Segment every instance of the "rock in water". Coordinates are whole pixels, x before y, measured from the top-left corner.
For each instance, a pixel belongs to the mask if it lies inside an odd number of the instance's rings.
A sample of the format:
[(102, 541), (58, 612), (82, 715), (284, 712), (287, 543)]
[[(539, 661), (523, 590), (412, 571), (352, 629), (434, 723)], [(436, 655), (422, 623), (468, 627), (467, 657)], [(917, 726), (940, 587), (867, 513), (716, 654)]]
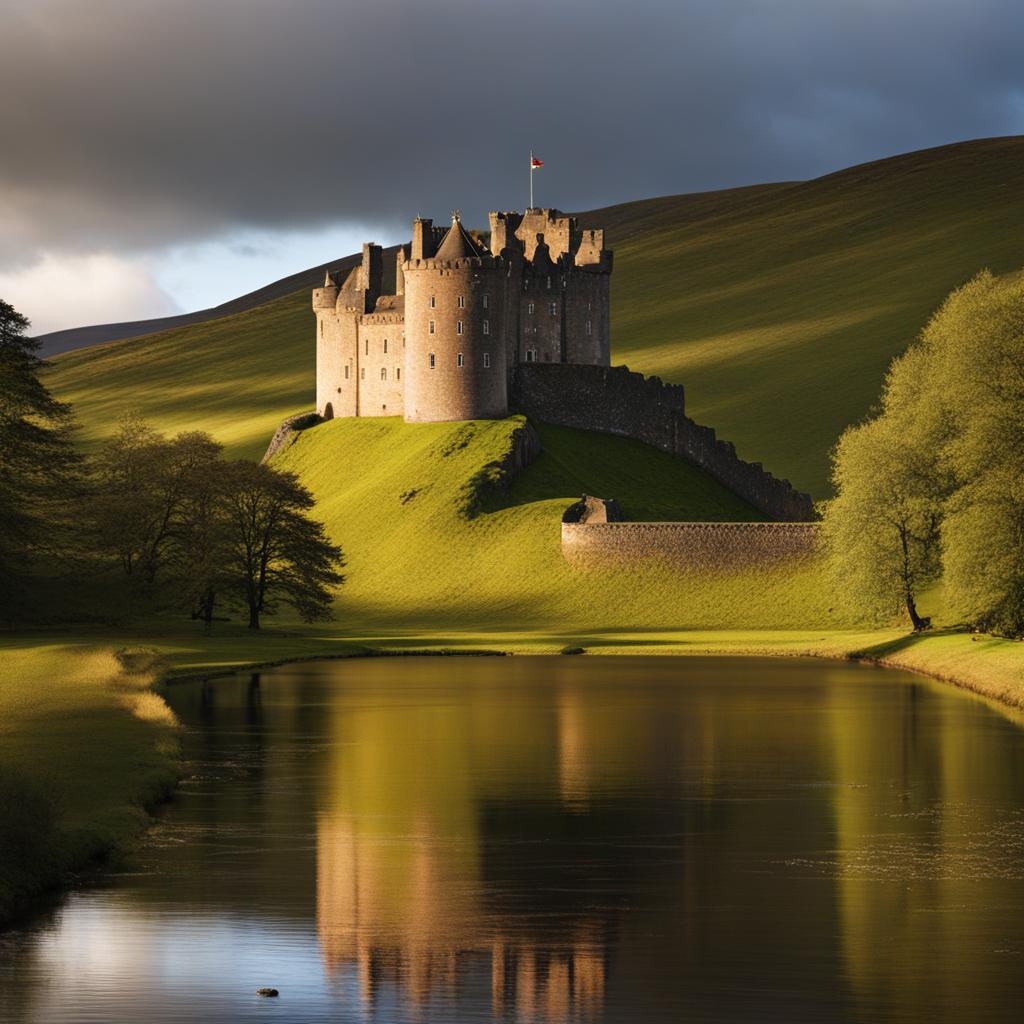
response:
[(275, 988), (269, 987), (262, 987), (257, 990), (257, 995), (263, 997), (276, 997), (279, 995), (279, 991)]

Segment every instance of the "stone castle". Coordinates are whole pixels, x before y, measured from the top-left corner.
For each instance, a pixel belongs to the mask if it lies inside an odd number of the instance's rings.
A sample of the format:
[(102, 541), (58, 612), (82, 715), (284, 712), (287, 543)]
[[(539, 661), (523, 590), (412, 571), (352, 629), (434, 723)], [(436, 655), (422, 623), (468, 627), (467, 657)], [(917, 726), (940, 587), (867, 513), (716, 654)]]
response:
[(524, 212), (491, 212), (489, 245), (466, 230), (456, 212), (447, 230), (419, 217), (414, 221), (411, 251), (398, 250), (392, 295), (385, 292), (382, 248), (370, 242), (363, 247), (362, 259), (342, 281), (328, 272), (323, 286), (314, 290), (312, 302), (317, 321), (317, 413), (321, 418), (402, 415), (408, 423), (504, 417), (510, 413), (509, 392), (518, 363), (610, 365), (609, 287), (613, 254), (604, 247), (604, 230), (580, 228), (576, 219), (549, 208)]

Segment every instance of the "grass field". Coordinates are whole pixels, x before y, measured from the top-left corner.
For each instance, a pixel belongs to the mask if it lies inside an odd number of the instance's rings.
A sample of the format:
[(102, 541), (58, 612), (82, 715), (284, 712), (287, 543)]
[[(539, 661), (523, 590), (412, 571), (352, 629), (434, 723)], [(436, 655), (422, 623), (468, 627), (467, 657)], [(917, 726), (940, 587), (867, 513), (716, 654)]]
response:
[[(819, 496), (827, 494), (827, 452), (844, 426), (861, 418), (876, 399), (887, 363), (912, 340), (947, 292), (984, 267), (1003, 273), (1024, 266), (1024, 137), (975, 141), (892, 158), (811, 181), (640, 201), (582, 215), (585, 222), (606, 225), (616, 261), (613, 283), (613, 360), (686, 385), (689, 413), (738, 445), (739, 453)], [(49, 380), (60, 396), (74, 403), (87, 438), (104, 434), (123, 409), (137, 407), (169, 431), (195, 425), (209, 430), (240, 455), (259, 456), (278, 421), (313, 404), (314, 335), (308, 294), (304, 291), (235, 316), (59, 357)]]
[(713, 480), (668, 455), (624, 439), (563, 429), (542, 428), (545, 454), (521, 476), (507, 497), (492, 496), (474, 519), (462, 512), (472, 502), (471, 483), (483, 467), (506, 453), (519, 420), (409, 425), (397, 419), (337, 419), (298, 434), (296, 442), (275, 457), (274, 466), (295, 471), (315, 495), (317, 514), (348, 557), (348, 579), (336, 604), (340, 623), (355, 630), (408, 629), (563, 632), (721, 627), (776, 628), (846, 624), (830, 602), (816, 566), (704, 577), (641, 564), (629, 571), (583, 572), (571, 568), (560, 553), (560, 522), (566, 506), (583, 492), (618, 498), (629, 513), (667, 519), (751, 519), (760, 517)]

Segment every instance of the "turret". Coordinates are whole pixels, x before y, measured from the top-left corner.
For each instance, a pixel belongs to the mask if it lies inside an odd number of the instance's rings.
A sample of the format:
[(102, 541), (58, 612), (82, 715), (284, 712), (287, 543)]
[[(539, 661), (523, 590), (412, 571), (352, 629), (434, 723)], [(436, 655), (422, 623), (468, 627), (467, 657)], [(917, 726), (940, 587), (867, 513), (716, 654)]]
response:
[(403, 266), (407, 258), (406, 250), (404, 246), (399, 248), (396, 257), (395, 288), (395, 292), (396, 296), (404, 295), (405, 291)]
[(323, 287), (313, 289), (312, 296), (312, 306), (314, 310), (327, 310), (334, 311), (338, 295), (338, 287), (329, 271), (326, 271)]

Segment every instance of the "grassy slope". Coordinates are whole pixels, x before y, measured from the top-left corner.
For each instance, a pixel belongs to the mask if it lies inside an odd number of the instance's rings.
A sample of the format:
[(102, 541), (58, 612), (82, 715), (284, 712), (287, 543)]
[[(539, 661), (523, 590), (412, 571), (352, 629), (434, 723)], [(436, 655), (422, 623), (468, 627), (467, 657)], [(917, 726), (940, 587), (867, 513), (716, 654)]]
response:
[(631, 572), (581, 574), (569, 567), (560, 551), (560, 518), (567, 504), (582, 491), (617, 496), (628, 510), (673, 518), (741, 519), (751, 513), (723, 489), (668, 456), (622, 439), (551, 430), (544, 431), (549, 450), (522, 478), (507, 500), (486, 502), (487, 511), (468, 521), (459, 511), (470, 481), (482, 466), (504, 455), (517, 420), (409, 426), (397, 419), (336, 420), (304, 432), (275, 459), (274, 465), (296, 471), (317, 498), (317, 512), (347, 554), (349, 581), (341, 592), (338, 611), (345, 628), (361, 632), (413, 630), (551, 631), (572, 637), (582, 630), (674, 629), (703, 626), (790, 627), (840, 623), (828, 611), (812, 570), (698, 581), (647, 566)]
[[(741, 453), (820, 495), (826, 492), (827, 451), (844, 426), (860, 418), (876, 398), (885, 366), (913, 338), (945, 294), (985, 265), (1000, 273), (1024, 264), (1024, 137), (971, 142), (897, 157), (812, 181), (641, 201), (583, 215), (586, 222), (606, 224), (617, 257), (613, 286), (613, 357), (636, 369), (686, 383), (690, 413), (736, 443)], [(102, 434), (122, 409), (135, 405), (169, 429), (196, 424), (211, 430), (239, 454), (257, 455), (280, 418), (313, 404), (314, 338), (306, 291), (233, 317), (59, 357), (51, 381), (60, 395), (74, 403), (88, 435)]]
[(24, 897), (59, 880), (66, 871), (109, 851), (146, 821), (142, 807), (167, 791), (176, 777), (172, 756), (176, 746), (173, 715), (160, 698), (147, 689), (153, 677), (139, 673), (126, 673), (111, 651), (87, 642), (77, 643), (0, 639), (0, 906), (0, 920)]

